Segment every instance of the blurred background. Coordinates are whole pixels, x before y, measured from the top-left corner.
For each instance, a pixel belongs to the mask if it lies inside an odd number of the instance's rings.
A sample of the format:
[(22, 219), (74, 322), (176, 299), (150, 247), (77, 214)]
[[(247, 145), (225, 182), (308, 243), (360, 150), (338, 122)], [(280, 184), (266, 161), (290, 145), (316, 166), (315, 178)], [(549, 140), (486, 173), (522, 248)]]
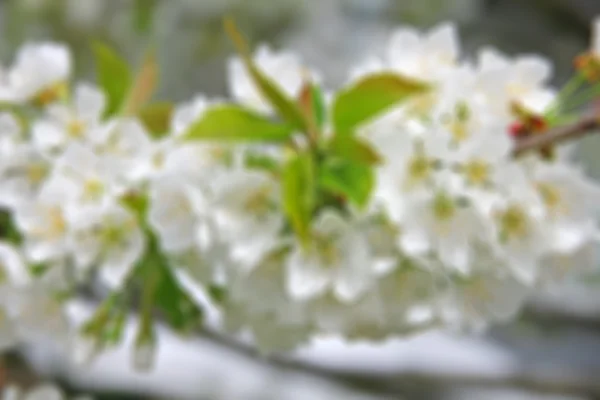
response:
[[(56, 380), (69, 391), (91, 393), (100, 399), (356, 399), (360, 398), (451, 399), (600, 399), (600, 281), (568, 286), (553, 295), (541, 294), (533, 300), (520, 320), (509, 326), (496, 326), (483, 337), (459, 338), (436, 333), (382, 344), (346, 344), (332, 340), (319, 341), (287, 358), (262, 359), (249, 350), (208, 335), (185, 341), (163, 330), (156, 369), (152, 374), (140, 375), (130, 371), (128, 345), (102, 358), (88, 370), (73, 366), (62, 351), (41, 344), (4, 357), (0, 373), (0, 386), (12, 381), (27, 385), (46, 379)], [(493, 45), (510, 54), (539, 53), (555, 62), (555, 84), (563, 83), (570, 75), (573, 57), (588, 46), (591, 19), (600, 12), (600, 0), (167, 0), (0, 0), (0, 58), (7, 63), (18, 47), (28, 40), (49, 39), (66, 42), (74, 50), (78, 77), (93, 80), (94, 69), (90, 43), (97, 39), (110, 43), (132, 62), (138, 60), (149, 43), (158, 47), (163, 76), (158, 97), (182, 102), (199, 92), (215, 95), (226, 95), (225, 62), (232, 49), (222, 30), (222, 16), (231, 14), (254, 44), (262, 42), (299, 52), (305, 61), (323, 72), (328, 86), (334, 87), (342, 81), (350, 64), (379, 49), (387, 33), (402, 23), (427, 28), (448, 19), (458, 24), (466, 54), (472, 54), (479, 46)], [(580, 157), (592, 175), (600, 179), (600, 139), (590, 136), (581, 147)], [(74, 318), (81, 318), (88, 311), (83, 303)]]

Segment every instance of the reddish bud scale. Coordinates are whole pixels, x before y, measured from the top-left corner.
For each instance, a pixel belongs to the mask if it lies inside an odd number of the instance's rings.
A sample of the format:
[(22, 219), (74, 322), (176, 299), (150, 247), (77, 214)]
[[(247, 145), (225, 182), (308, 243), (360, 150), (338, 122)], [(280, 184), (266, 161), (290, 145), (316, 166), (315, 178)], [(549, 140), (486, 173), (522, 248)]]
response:
[(513, 122), (509, 127), (509, 132), (510, 136), (516, 139), (517, 138), (521, 136), (522, 136), (525, 131), (524, 126), (524, 124), (520, 122)]
[[(521, 113), (516, 117), (520, 119), (512, 123), (508, 128), (508, 132), (513, 139), (517, 140), (529, 137), (535, 135), (544, 134), (549, 128), (548, 122), (541, 116), (528, 113), (529, 114)], [(554, 154), (554, 146), (547, 146), (540, 149), (540, 155), (547, 160), (553, 158)]]

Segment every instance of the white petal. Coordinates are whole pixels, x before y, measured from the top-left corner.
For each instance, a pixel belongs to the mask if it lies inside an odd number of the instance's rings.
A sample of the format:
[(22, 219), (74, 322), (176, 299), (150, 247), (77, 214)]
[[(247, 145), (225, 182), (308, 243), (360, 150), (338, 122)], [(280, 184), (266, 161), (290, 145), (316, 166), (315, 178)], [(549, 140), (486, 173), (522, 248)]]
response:
[(334, 282), (334, 290), (339, 300), (345, 302), (350, 302), (356, 300), (366, 289), (371, 283), (372, 269), (373, 267), (369, 252), (365, 244), (365, 238), (359, 237), (349, 240), (343, 244), (341, 250), (344, 255), (344, 259), (337, 272), (337, 276)]
[(327, 267), (320, 264), (319, 260), (314, 257), (306, 257), (302, 254), (302, 250), (298, 249), (291, 254), (287, 263), (287, 271), (286, 278), (287, 292), (294, 300), (301, 301), (310, 299), (323, 292), (330, 282), (330, 271), (327, 270)]
[(0, 241), (0, 266), (8, 276), (8, 279), (11, 285), (22, 286), (30, 282), (31, 277), (29, 275), (27, 267), (18, 251), (11, 245)]
[(105, 108), (106, 102), (104, 93), (96, 87), (92, 85), (84, 83), (80, 83), (76, 88), (75, 97), (75, 101), (78, 116), (88, 120), (96, 121), (100, 118)]
[(400, 249), (410, 255), (416, 256), (417, 255), (421, 255), (427, 252), (431, 249), (430, 241), (426, 232), (422, 229), (412, 229), (409, 231), (403, 231), (401, 234), (399, 239)]

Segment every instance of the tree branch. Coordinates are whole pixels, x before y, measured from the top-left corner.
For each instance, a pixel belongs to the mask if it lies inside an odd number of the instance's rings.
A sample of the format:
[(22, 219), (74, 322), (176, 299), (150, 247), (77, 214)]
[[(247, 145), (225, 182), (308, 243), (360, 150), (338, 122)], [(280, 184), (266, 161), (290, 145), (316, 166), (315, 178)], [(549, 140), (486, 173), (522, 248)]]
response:
[(600, 117), (597, 110), (583, 115), (580, 119), (573, 123), (555, 128), (538, 135), (533, 135), (525, 138), (519, 139), (512, 154), (517, 157), (529, 151), (543, 148), (550, 145), (557, 144), (579, 138), (598, 131), (600, 128)]

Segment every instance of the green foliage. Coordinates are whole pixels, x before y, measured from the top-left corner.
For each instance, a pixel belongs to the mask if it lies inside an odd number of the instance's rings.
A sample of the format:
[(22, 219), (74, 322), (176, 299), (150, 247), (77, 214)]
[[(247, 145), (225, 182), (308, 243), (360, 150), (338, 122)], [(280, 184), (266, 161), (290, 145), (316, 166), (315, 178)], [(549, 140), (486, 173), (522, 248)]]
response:
[(226, 141), (249, 142), (283, 142), (289, 140), (294, 131), (293, 127), (287, 124), (277, 123), (261, 115), (236, 105), (219, 105), (209, 110), (197, 121), (191, 126), (183, 137), (188, 140), (199, 140), (204, 139)]
[(393, 73), (379, 73), (364, 77), (354, 84), (340, 91), (333, 103), (332, 112), (333, 124), (337, 135), (351, 135), (362, 124), (409, 99), (417, 95), (425, 93), (429, 88), (427, 84)]
[(323, 129), (326, 121), (326, 108), (324, 96), (322, 90), (312, 82), (306, 82), (302, 88), (298, 97), (298, 104), (307, 124), (308, 133), (311, 138), (316, 141), (320, 138), (322, 129)]
[(259, 154), (248, 153), (245, 158), (245, 166), (248, 168), (263, 170), (275, 174), (279, 174), (280, 165), (276, 160), (271, 157)]
[(307, 131), (307, 124), (303, 114), (297, 104), (285, 94), (283, 90), (257, 67), (252, 58), (248, 45), (232, 20), (226, 20), (225, 25), (226, 30), (235, 46), (244, 64), (258, 89), (265, 99), (269, 102), (280, 117), (297, 129), (303, 132)]
[(313, 156), (310, 152), (294, 153), (284, 166), (282, 176), (282, 188), (283, 208), (295, 232), (302, 242), (308, 241), (311, 217), (316, 204), (316, 168)]
[(95, 43), (93, 47), (96, 59), (97, 79), (107, 98), (107, 104), (104, 116), (106, 118), (110, 117), (117, 113), (122, 108), (129, 90), (133, 81), (133, 77), (129, 66), (126, 61), (122, 58), (112, 49), (106, 45), (101, 43)]
[(355, 205), (362, 208), (367, 205), (375, 183), (375, 177), (373, 168), (368, 165), (341, 159), (333, 159), (321, 167), (319, 178), (319, 183), (320, 187), (349, 201)]
[(142, 292), (142, 319), (151, 318), (154, 310), (158, 311), (164, 317), (171, 327), (182, 333), (187, 333), (193, 328), (199, 325), (203, 318), (203, 310), (194, 302), (190, 296), (180, 285), (172, 270), (169, 266), (169, 262), (165, 257), (159, 247), (158, 241), (152, 232), (147, 232), (148, 244), (145, 256), (138, 264), (137, 273), (143, 283)]
[(107, 347), (115, 346), (119, 344), (123, 336), (126, 319), (129, 311), (122, 292), (114, 292), (100, 304), (93, 316), (82, 326), (82, 335), (95, 340), (97, 347), (101, 349)]
[(380, 155), (369, 145), (363, 141), (353, 136), (336, 136), (329, 142), (328, 150), (334, 155), (349, 161), (356, 163), (360, 163), (368, 165), (375, 165), (381, 162)]
[(140, 120), (148, 131), (156, 138), (163, 137), (169, 131), (174, 110), (173, 104), (165, 102), (155, 102), (142, 107), (138, 114)]

